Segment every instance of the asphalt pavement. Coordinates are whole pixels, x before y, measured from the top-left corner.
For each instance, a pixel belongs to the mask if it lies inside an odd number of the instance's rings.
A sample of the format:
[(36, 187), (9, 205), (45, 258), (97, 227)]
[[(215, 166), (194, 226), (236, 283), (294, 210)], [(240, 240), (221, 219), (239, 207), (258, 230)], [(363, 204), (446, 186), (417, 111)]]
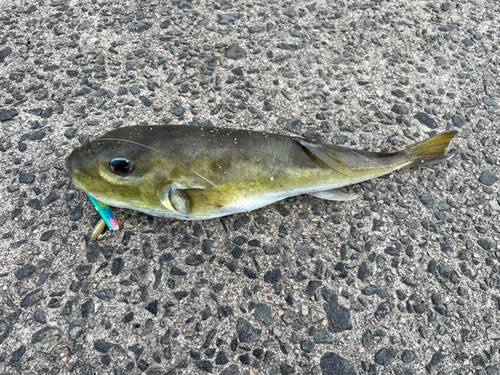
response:
[[(261, 1), (72, 1), (44, 0), (0, 3), (0, 374), (265, 374), (269, 375), (438, 374), (499, 375), (500, 306), (499, 81), (500, 4), (495, 1)], [(459, 130), (449, 149), (456, 157), (437, 165), (407, 169), (344, 189), (361, 197), (351, 202), (332, 202), (306, 196), (292, 198), (249, 213), (198, 222), (168, 220), (123, 209), (114, 209), (121, 231), (96, 242), (89, 237), (98, 217), (86, 195), (72, 185), (64, 163), (71, 150), (116, 127), (169, 123), (248, 129), (278, 133), (365, 150), (393, 152), (447, 130)]]

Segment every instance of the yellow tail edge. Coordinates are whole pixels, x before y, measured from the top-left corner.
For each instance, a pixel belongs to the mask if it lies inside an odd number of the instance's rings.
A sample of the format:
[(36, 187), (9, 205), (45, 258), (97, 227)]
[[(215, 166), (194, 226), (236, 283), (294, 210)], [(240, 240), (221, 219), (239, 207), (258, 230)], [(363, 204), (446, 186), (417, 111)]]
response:
[(422, 166), (434, 164), (453, 158), (454, 154), (445, 154), (445, 151), (453, 137), (459, 132), (455, 131), (451, 131), (437, 135), (414, 145), (403, 151), (404, 156), (410, 163), (406, 166)]

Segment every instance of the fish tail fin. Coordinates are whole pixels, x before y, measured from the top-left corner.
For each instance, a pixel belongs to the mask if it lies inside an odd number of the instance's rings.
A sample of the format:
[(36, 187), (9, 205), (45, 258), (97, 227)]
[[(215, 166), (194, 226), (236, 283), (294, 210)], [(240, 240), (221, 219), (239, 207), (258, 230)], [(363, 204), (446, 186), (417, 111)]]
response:
[(421, 166), (435, 164), (452, 158), (455, 154), (445, 154), (445, 151), (451, 140), (458, 132), (456, 131), (452, 131), (440, 134), (418, 143), (401, 152), (401, 156), (408, 160), (409, 164), (405, 165), (408, 167), (415, 166)]

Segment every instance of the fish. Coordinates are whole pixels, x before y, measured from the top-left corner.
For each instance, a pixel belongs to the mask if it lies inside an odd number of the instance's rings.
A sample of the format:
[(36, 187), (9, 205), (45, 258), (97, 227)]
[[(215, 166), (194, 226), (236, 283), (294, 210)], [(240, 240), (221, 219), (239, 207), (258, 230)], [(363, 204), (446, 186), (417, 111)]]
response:
[(341, 192), (336, 189), (379, 177), (405, 167), (430, 165), (450, 159), (454, 154), (446, 154), (446, 150), (456, 131), (441, 133), (398, 152), (384, 153), (351, 149), (298, 137), (255, 131), (214, 127), (182, 125), (163, 125), (159, 126), (134, 126), (117, 128), (73, 150), (66, 162), (73, 184), (96, 201), (109, 206), (135, 210), (151, 215), (183, 220), (205, 220), (255, 210), (290, 197), (306, 194), (317, 198), (335, 201), (346, 201), (355, 199), (356, 195)]

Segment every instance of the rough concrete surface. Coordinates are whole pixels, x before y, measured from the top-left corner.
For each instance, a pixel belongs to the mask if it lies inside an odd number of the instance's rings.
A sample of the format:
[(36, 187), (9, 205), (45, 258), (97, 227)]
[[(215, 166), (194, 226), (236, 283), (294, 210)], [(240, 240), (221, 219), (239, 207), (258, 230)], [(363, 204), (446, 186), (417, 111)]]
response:
[[(0, 8), (0, 373), (9, 374), (423, 374), (498, 374), (500, 329), (499, 166), (499, 64), (500, 4), (496, 1), (318, 1), (314, 2), (162, 0), (132, 1), (2, 1)], [(461, 131), (450, 146), (455, 158), (435, 166), (406, 170), (346, 189), (360, 194), (359, 200), (341, 203), (300, 196), (249, 213), (201, 222), (171, 221), (116, 208), (121, 231), (97, 243), (88, 237), (98, 217), (85, 195), (73, 187), (63, 163), (73, 148), (118, 126), (161, 123), (212, 125), (285, 133), (360, 149), (394, 151), (451, 128)]]

